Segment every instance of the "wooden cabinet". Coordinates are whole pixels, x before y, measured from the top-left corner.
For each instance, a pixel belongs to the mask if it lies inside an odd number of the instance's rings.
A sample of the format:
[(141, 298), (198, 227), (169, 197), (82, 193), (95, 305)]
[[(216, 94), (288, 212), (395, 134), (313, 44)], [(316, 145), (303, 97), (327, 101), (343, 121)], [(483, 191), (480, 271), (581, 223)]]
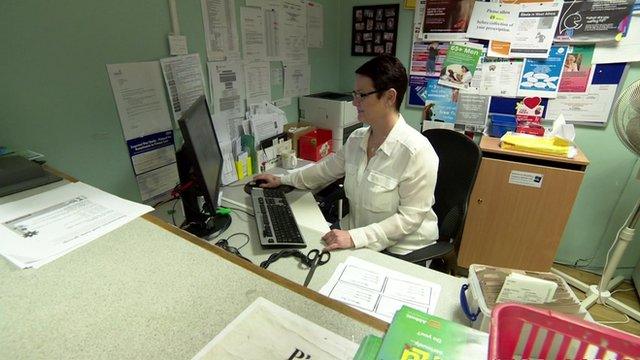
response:
[(549, 272), (567, 221), (569, 217), (587, 165), (589, 161), (580, 150), (575, 159), (568, 159), (499, 149), (499, 139), (483, 137), (480, 144), (483, 156), (476, 182), (471, 195), (458, 260), (458, 265), (465, 268), (474, 263)]

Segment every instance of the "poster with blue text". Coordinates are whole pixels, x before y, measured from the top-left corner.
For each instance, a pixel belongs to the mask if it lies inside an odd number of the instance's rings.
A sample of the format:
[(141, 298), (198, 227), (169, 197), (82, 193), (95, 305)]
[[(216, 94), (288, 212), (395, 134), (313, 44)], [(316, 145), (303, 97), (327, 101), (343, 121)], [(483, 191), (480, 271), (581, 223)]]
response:
[(545, 98), (556, 98), (565, 60), (568, 50), (568, 46), (551, 46), (548, 59), (525, 59), (522, 72), (520, 78), (520, 82), (517, 93), (518, 97), (535, 96)]

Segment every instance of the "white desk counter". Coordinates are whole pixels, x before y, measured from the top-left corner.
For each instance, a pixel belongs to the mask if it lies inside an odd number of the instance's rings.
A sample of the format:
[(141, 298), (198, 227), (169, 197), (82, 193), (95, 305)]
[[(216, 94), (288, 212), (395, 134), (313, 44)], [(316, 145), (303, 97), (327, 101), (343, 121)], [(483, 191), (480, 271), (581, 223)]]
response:
[[(258, 297), (263, 297), (348, 339), (358, 342), (368, 333), (381, 334), (386, 328), (384, 323), (239, 259), (148, 214), (38, 269), (21, 270), (0, 257), (0, 359), (86, 359), (90, 358), (123, 359), (157, 358), (162, 359), (190, 359), (233, 319)], [(0, 203), (16, 200), (62, 184), (62, 182), (0, 199)]]

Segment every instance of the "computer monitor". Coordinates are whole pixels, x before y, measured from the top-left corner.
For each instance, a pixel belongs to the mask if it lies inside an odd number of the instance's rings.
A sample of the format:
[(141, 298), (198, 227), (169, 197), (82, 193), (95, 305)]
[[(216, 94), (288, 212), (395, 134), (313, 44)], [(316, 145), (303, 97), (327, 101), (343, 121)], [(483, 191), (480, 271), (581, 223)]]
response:
[[(229, 226), (232, 217), (226, 215), (216, 214), (223, 166), (223, 158), (214, 128), (205, 97), (201, 96), (189, 109), (185, 111), (178, 121), (184, 140), (183, 147), (176, 153), (180, 181), (183, 186), (191, 182), (191, 186), (187, 187), (181, 194), (185, 216), (185, 225), (181, 228), (202, 238)], [(202, 197), (204, 201), (202, 209), (197, 197)]]

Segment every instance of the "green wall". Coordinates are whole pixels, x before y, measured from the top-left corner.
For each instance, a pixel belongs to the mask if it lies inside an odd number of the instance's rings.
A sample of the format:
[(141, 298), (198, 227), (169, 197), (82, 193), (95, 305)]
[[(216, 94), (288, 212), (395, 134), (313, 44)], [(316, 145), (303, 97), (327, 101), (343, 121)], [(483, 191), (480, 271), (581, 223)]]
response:
[[(0, 42), (3, 46), (3, 55), (0, 60), (0, 144), (14, 148), (26, 148), (45, 154), (50, 164), (88, 183), (118, 195), (135, 200), (139, 197), (104, 64), (156, 60), (169, 55), (165, 36), (171, 31), (167, 0), (125, 1), (74, 0), (54, 3), (30, 0), (20, 1), (0, 1)], [(603, 266), (604, 256), (617, 230), (640, 194), (640, 186), (635, 178), (638, 159), (622, 146), (610, 125), (603, 129), (578, 128), (576, 141), (591, 161), (557, 255), (557, 261), (573, 263), (577, 259), (594, 257), (591, 267)], [(309, 61), (312, 67), (311, 92), (327, 90), (351, 91), (353, 87), (354, 70), (368, 58), (350, 56), (351, 6), (384, 3), (372, 0), (319, 0), (324, 6), (325, 22), (324, 49), (309, 49)], [(190, 52), (199, 52), (206, 72), (203, 26), (199, 0), (177, 0), (182, 33), (187, 36)], [(413, 10), (404, 10), (400, 2), (399, 34), (397, 55), (406, 66), (409, 62)], [(633, 267), (640, 253), (640, 243), (637, 239), (621, 263), (621, 267)], [(403, 108), (404, 117), (416, 128), (420, 128), (420, 110)], [(629, 72), (625, 86), (640, 77), (640, 64), (635, 64)], [(297, 118), (297, 100), (285, 109), (290, 122)], [(281, 89), (274, 88), (274, 98), (281, 94)], [(244, 3), (238, 0), (237, 9)]]
[[(130, 163), (105, 65), (113, 63), (152, 61), (169, 56), (167, 36), (171, 29), (167, 0), (123, 1), (74, 0), (53, 2), (4, 0), (0, 2), (0, 42), (3, 46), (0, 71), (0, 144), (15, 149), (29, 149), (45, 154), (49, 164), (104, 190), (132, 200), (140, 199), (132, 168)], [(338, 88), (338, 45), (340, 40), (338, 29), (339, 2), (334, 0), (318, 0), (324, 7), (325, 18), (324, 49), (309, 49), (309, 62), (312, 68), (311, 89), (314, 92)], [(206, 79), (206, 56), (200, 0), (177, 0), (181, 31), (188, 39), (189, 51), (200, 53)], [(290, 122), (297, 120), (297, 99), (284, 109)], [(236, 14), (239, 22), (239, 8), (245, 1), (236, 1)], [(282, 95), (282, 87), (275, 87), (273, 97)], [(281, 67), (279, 63), (272, 63), (273, 67)]]

